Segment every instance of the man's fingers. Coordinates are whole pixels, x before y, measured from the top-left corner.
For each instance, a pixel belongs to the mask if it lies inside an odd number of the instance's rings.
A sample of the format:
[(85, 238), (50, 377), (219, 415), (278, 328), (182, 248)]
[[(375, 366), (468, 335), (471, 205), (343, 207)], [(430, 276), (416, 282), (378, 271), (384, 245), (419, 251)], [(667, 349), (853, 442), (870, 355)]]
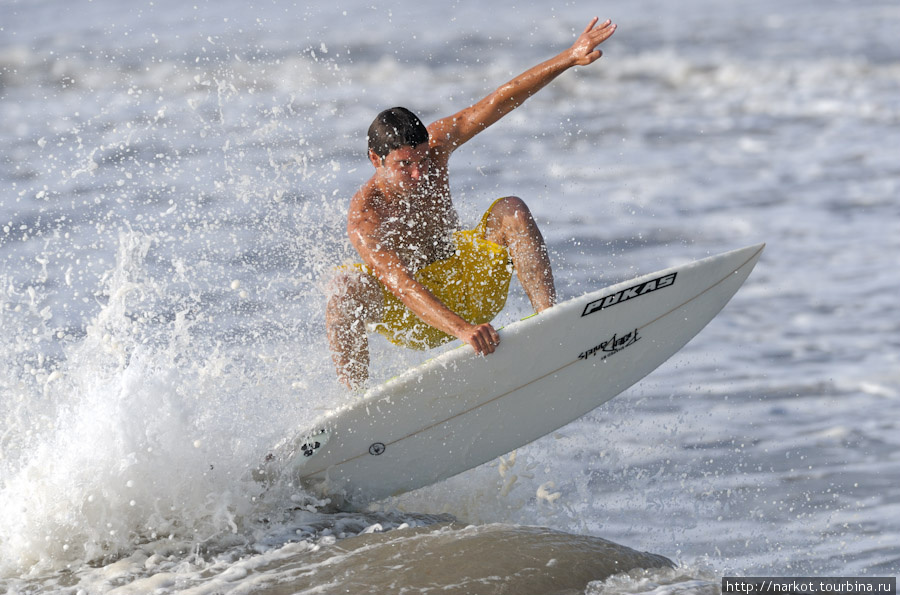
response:
[(610, 37), (614, 33), (617, 28), (617, 25), (613, 23), (608, 19), (604, 24), (601, 25), (600, 29), (603, 33), (604, 40)]
[(596, 45), (608, 39), (616, 30), (616, 26), (609, 21), (607, 21), (598, 28), (592, 31), (592, 41), (594, 41)]
[(488, 324), (485, 328), (488, 342), (489, 353), (493, 353), (496, 349), (500, 342), (500, 338), (498, 333), (492, 326)]
[(493, 353), (495, 348), (495, 344), (490, 335), (488, 329), (482, 326), (478, 328), (479, 334), (479, 341), (482, 348), (482, 354), (488, 354)]
[(475, 328), (473, 333), (469, 342), (477, 353), (481, 355), (486, 355), (494, 352), (500, 341), (499, 333), (490, 325), (486, 323)]
[(603, 34), (612, 26), (613, 30), (616, 28), (612, 24), (611, 19), (608, 19), (602, 23), (595, 29), (596, 26), (599, 20), (599, 17), (594, 17), (585, 29), (581, 35), (596, 34), (598, 33)]

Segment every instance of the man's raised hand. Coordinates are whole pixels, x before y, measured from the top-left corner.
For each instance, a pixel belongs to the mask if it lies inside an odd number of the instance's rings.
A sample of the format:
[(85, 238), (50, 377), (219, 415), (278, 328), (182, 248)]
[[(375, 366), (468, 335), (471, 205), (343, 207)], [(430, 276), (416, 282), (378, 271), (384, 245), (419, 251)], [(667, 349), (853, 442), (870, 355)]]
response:
[(598, 26), (599, 17), (594, 17), (586, 28), (574, 43), (570, 51), (575, 65), (585, 66), (591, 64), (602, 56), (602, 51), (594, 49), (611, 36), (615, 31), (617, 26), (609, 20), (607, 20)]

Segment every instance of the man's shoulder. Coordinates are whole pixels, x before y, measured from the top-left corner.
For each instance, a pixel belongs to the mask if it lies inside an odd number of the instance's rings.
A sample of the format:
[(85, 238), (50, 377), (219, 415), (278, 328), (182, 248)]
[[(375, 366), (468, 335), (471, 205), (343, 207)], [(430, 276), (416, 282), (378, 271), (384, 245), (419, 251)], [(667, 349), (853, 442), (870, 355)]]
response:
[(366, 220), (371, 221), (378, 214), (377, 201), (381, 194), (373, 178), (367, 182), (355, 193), (351, 199), (348, 210), (348, 221), (351, 226), (356, 226)]
[(375, 177), (373, 176), (355, 192), (351, 199), (350, 209), (368, 206), (381, 194), (375, 182)]

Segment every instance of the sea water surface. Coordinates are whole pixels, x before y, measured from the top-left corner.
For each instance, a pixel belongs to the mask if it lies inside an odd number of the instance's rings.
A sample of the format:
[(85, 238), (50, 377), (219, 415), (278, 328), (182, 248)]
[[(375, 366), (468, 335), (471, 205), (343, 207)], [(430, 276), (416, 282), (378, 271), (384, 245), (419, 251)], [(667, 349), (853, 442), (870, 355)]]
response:
[[(896, 576), (900, 570), (900, 193), (900, 7), (894, 0), (725, 2), (712, 0), (490, 4), (458, 0), (442, 3), (343, 0), (314, 6), (293, 2), (0, 0), (0, 593), (716, 593), (722, 576)], [(769, 246), (742, 291), (692, 343), (648, 378), (593, 413), (497, 461), (358, 513), (337, 513), (296, 486), (263, 489), (246, 476), (271, 445), (348, 397), (334, 381), (324, 333), (324, 286), (331, 268), (354, 257), (343, 235), (348, 198), (370, 174), (364, 133), (375, 112), (404, 104), (430, 121), (467, 106), (516, 74), (565, 48), (595, 14), (620, 25), (597, 64), (568, 73), (458, 152), (451, 163), (454, 199), (468, 224), (496, 197), (515, 193), (529, 202), (548, 242), (562, 299), (677, 263), (762, 241)], [(428, 356), (373, 342), (373, 376), (383, 380)], [(498, 326), (530, 313), (521, 288), (515, 284)]]

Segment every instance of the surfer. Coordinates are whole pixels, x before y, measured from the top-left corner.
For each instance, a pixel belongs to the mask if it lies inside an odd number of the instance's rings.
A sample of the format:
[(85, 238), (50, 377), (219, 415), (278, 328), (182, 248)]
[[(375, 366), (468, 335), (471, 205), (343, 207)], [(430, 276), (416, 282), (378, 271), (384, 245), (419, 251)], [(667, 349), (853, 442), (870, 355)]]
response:
[(517, 76), (475, 104), (425, 127), (417, 116), (405, 108), (395, 107), (379, 113), (368, 130), (368, 157), (376, 172), (350, 200), (347, 229), (350, 241), (361, 257), (362, 264), (341, 267), (330, 284), (326, 315), (328, 335), (339, 380), (350, 389), (360, 387), (368, 377), (369, 353), (367, 332), (370, 325), (399, 345), (427, 349), (458, 337), (482, 355), (493, 353), (501, 338), (489, 322), (504, 306), (513, 267), (536, 313), (555, 305), (556, 295), (551, 267), (544, 240), (525, 202), (513, 195), (494, 201), (474, 230), (462, 230), (450, 196), (448, 162), (453, 151), (514, 109), (570, 67), (590, 65), (603, 55), (596, 47), (613, 34), (617, 25), (594, 18), (569, 49)]

